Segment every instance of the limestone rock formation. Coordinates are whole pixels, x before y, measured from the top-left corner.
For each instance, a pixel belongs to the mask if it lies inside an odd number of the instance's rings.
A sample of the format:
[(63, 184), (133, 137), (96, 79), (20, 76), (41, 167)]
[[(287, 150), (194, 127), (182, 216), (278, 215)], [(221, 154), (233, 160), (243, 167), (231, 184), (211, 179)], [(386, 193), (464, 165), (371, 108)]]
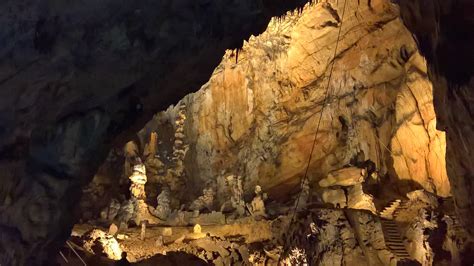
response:
[(112, 199), (110, 203), (106, 208), (101, 211), (100, 216), (101, 219), (107, 221), (112, 222), (118, 214), (121, 207), (120, 202), (117, 201), (119, 200), (113, 199)]
[(359, 184), (363, 182), (365, 177), (365, 170), (354, 167), (348, 167), (350, 168), (345, 168), (329, 173), (327, 177), (319, 181), (319, 187), (344, 186), (351, 186)]
[(288, 262), (292, 260), (296, 260), (300, 263), (305, 261), (310, 265), (390, 265), (390, 257), (388, 257), (388, 263), (383, 259), (387, 251), (384, 245), (380, 224), (376, 222), (372, 216), (362, 212), (356, 211), (345, 214), (343, 210), (320, 210), (304, 215), (300, 214), (297, 224), (291, 228), (287, 239), (288, 243), (286, 244), (287, 250), (282, 259), (283, 262)]
[(198, 89), (209, 77), (226, 49), (240, 47), (243, 40), (264, 30), (271, 17), (281, 15), (294, 8), (304, 6), (305, 0), (291, 1), (273, 0), (258, 2), (252, 0), (236, 1), (172, 1), (74, 0), (66, 2), (18, 0), (5, 0), (0, 5), (0, 20), (5, 27), (0, 28), (0, 114), (0, 169), (9, 177), (2, 177), (0, 221), (0, 262), (5, 265), (40, 264), (63, 243), (75, 220), (72, 213), (79, 201), (82, 187), (89, 182), (105, 158), (113, 143), (124, 143), (129, 136), (143, 126), (153, 114), (175, 102), (189, 92)]
[(266, 218), (267, 214), (264, 201), (267, 199), (267, 194), (262, 191), (261, 187), (258, 184), (255, 188), (255, 195), (250, 204), (247, 204), (247, 208), (252, 216), (257, 219)]
[(171, 197), (169, 188), (165, 187), (164, 187), (161, 193), (158, 195), (157, 200), (157, 204), (156, 208), (149, 208), (151, 213), (155, 216), (164, 221), (166, 221), (168, 218), (171, 212), (170, 204), (171, 202)]
[(245, 213), (245, 203), (243, 197), (243, 190), (242, 177), (240, 176), (230, 175), (226, 177), (226, 188), (228, 192), (225, 202), (221, 205), (221, 212), (226, 212), (233, 213), (237, 217), (242, 217)]
[[(400, 19), (396, 6), (385, 0), (374, 3), (347, 1), (347, 14), (341, 23), (343, 1), (327, 1), (305, 7), (302, 11), (272, 21), (264, 33), (251, 39), (238, 51), (228, 51), (208, 82), (197, 92), (180, 101), (186, 104), (187, 114), (185, 138), (191, 144), (184, 163), (189, 187), (201, 188), (205, 181), (218, 178), (222, 170), (238, 173), (245, 177), (244, 190), (249, 197), (255, 185), (259, 184), (272, 195), (279, 197), (296, 188), (305, 170), (327, 89), (329, 96), (323, 113), (313, 156), (308, 173), (316, 183), (332, 172), (341, 169), (354, 169), (355, 179), (361, 177), (354, 168), (365, 168), (366, 162), (375, 165), (369, 174), (377, 183), (392, 184), (404, 193), (420, 187), (444, 197), (451, 193), (445, 163), (445, 134), (436, 129), (436, 119), (433, 107), (432, 85), (428, 78), (426, 62), (418, 52), (415, 41)], [(169, 117), (170, 113), (160, 113), (153, 122), (160, 132), (160, 117)], [(341, 31), (335, 56), (334, 52), (339, 30)], [(340, 176), (351, 179), (352, 172)], [(178, 112), (172, 108), (168, 112)], [(332, 76), (328, 83), (331, 68)]]
[[(474, 230), (470, 224), (474, 217), (474, 180), (473, 176), (474, 170), (474, 154), (473, 150), (474, 130), (473, 108), (474, 104), (474, 56), (472, 49), (474, 42), (474, 34), (472, 30), (474, 26), (471, 15), (474, 11), (474, 6), (470, 0), (455, 1), (451, 0), (445, 1), (438, 0), (426, 1), (418, 1), (399, 0), (401, 17), (409, 30), (414, 34), (421, 52), (426, 58), (428, 65), (428, 74), (433, 83), (434, 106), (438, 123), (437, 128), (446, 132), (446, 152), (447, 168), (453, 194), (455, 198), (456, 208), (462, 222), (469, 230), (470, 235), (474, 237)], [(465, 263), (472, 264), (474, 260)]]
[(347, 197), (347, 207), (353, 209), (363, 209), (368, 210), (375, 214), (377, 213), (372, 196), (364, 192), (361, 184), (358, 184), (348, 188)]
[(117, 215), (117, 219), (121, 227), (128, 227), (129, 222), (136, 217), (137, 207), (137, 205), (136, 200), (132, 198), (124, 202), (123, 202)]
[(207, 187), (202, 190), (203, 194), (193, 201), (190, 206), (189, 209), (195, 211), (200, 211), (205, 210), (210, 211), (214, 210), (215, 200), (215, 193), (216, 195), (215, 189), (212, 183), (208, 183)]
[(145, 186), (147, 179), (145, 165), (141, 164), (138, 164), (133, 167), (133, 172), (131, 176), (129, 178), (131, 182), (130, 189), (130, 196), (138, 200), (147, 198), (146, 197)]
[(328, 203), (335, 207), (339, 208), (343, 208), (347, 206), (347, 198), (345, 193), (344, 190), (335, 188), (337, 189), (327, 189), (323, 190), (322, 195), (322, 199), (324, 203)]
[[(393, 216), (408, 227), (403, 229), (411, 255), (422, 263), (437, 262), (432, 252), (445, 248), (456, 263), (471, 265), (469, 239), (459, 237), (457, 218), (473, 237), (474, 231), (468, 224), (474, 219), (473, 94), (474, 80), (472, 0), (393, 1), (315, 1), (303, 8), (304, 0), (214, 1), (167, 0), (163, 1), (87, 0), (54, 1), (6, 0), (0, 4), (0, 19), (6, 27), (0, 28), (0, 233), (0, 265), (43, 265), (65, 240), (75, 220), (73, 212), (79, 203), (82, 189), (97, 171), (113, 146), (120, 147), (158, 111), (177, 101), (209, 80), (198, 92), (185, 98), (177, 106), (180, 115), (173, 117), (172, 147), (169, 155), (157, 158), (160, 136), (152, 133), (148, 143), (129, 142), (124, 152), (124, 172), (128, 177), (135, 159), (144, 146), (145, 163), (152, 166), (154, 177), (181, 194), (172, 200), (157, 199), (167, 212), (198, 197), (208, 180), (222, 184), (223, 172), (243, 176), (232, 187), (228, 204), (238, 217), (245, 213), (244, 201), (257, 183), (278, 200), (298, 189), (300, 177), (309, 173), (313, 190), (322, 181), (324, 201), (340, 207), (363, 208), (375, 212), (370, 196), (363, 191), (359, 175), (337, 176), (331, 174), (341, 169), (374, 167), (366, 172), (372, 183), (387, 185), (401, 193), (422, 188), (434, 195), (409, 194), (410, 201), (430, 206), (421, 207), (415, 221), (397, 211)], [(389, 263), (393, 261), (370, 230), (382, 234), (373, 217), (347, 210), (333, 210), (299, 215), (299, 225), (287, 234), (292, 236), (290, 248), (284, 251), (294, 263), (329, 264), (335, 260), (348, 265)], [(143, 183), (132, 191), (133, 199), (122, 203), (116, 217), (126, 224), (140, 213), (148, 213), (144, 187)], [(231, 264), (238, 259), (240, 248), (232, 247), (227, 240), (206, 240), (195, 242), (224, 247), (205, 255), (217, 265)], [(434, 196), (449, 196), (452, 187), (457, 214), (438, 215)], [(253, 261), (273, 261), (280, 248), (273, 246), (250, 255), (246, 251), (240, 252)], [(101, 185), (86, 190), (99, 200), (109, 192)], [(242, 40), (263, 31), (273, 16), (277, 16), (262, 35), (250, 39), (241, 49), (224, 52), (228, 48), (241, 48)], [(91, 239), (112, 239), (96, 231)], [(96, 207), (101, 210), (109, 201), (105, 200)], [(217, 193), (220, 199), (225, 189), (219, 187)], [(316, 144), (313, 155), (312, 144), (317, 131)], [(183, 244), (184, 236), (172, 243)], [(284, 14), (297, 6), (298, 12)], [(81, 209), (92, 206), (90, 200)], [(86, 221), (95, 215), (88, 213)], [(110, 245), (100, 240), (102, 246)]]
[(82, 246), (88, 251), (94, 254), (100, 255), (104, 255), (109, 258), (115, 260), (120, 260), (122, 253), (122, 251), (118, 242), (113, 236), (106, 233), (98, 229), (93, 229), (83, 235), (82, 239)]

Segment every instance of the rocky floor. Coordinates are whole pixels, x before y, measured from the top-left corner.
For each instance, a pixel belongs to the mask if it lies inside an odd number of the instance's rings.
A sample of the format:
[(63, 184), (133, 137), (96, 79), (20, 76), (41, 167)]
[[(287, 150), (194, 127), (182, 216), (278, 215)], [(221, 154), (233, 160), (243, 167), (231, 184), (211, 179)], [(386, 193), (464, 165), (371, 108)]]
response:
[[(409, 193), (400, 199), (392, 202), (375, 214), (367, 210), (360, 210), (345, 208), (325, 208), (312, 204), (295, 214), (281, 215), (273, 219), (256, 220), (251, 217), (236, 219), (223, 224), (209, 225), (169, 226), (149, 226), (143, 231), (141, 227), (132, 227), (107, 234), (110, 229), (90, 223), (76, 225), (66, 247), (62, 249), (56, 260), (61, 265), (84, 265), (74, 253), (71, 247), (77, 252), (87, 265), (117, 265), (124, 251), (129, 262), (135, 265), (323, 265), (433, 265), (461, 265), (468, 255), (465, 246), (468, 241), (464, 230), (458, 225), (455, 215), (450, 211), (451, 199), (442, 199), (422, 190)], [(290, 227), (290, 220), (294, 218)]]
[[(343, 209), (314, 209), (298, 212), (290, 228), (289, 226), (290, 216), (281, 216), (275, 219), (256, 221), (251, 217), (235, 220), (232, 224), (219, 225), (175, 227), (167, 227), (157, 226), (147, 228), (143, 239), (141, 228), (135, 227), (118, 232), (115, 238), (110, 234), (109, 239), (116, 239), (120, 247), (120, 252), (126, 252), (129, 261), (138, 265), (152, 265), (150, 260), (160, 255), (179, 254), (186, 254), (200, 263), (211, 263), (215, 265), (277, 265), (279, 261), (288, 265), (298, 265), (305, 262), (311, 265), (330, 265), (335, 258), (345, 265), (390, 265), (397, 260), (394, 255), (386, 248), (380, 223), (377, 217), (366, 211)], [(87, 244), (84, 236), (94, 229), (99, 229), (107, 233), (108, 228), (102, 228), (89, 224), (81, 224), (74, 227), (70, 241), (89, 258), (92, 254), (84, 248)], [(112, 263), (113, 261), (106, 262), (105, 256), (110, 256), (102, 244), (102, 250), (97, 246), (91, 250), (97, 254), (102, 254), (103, 263)]]

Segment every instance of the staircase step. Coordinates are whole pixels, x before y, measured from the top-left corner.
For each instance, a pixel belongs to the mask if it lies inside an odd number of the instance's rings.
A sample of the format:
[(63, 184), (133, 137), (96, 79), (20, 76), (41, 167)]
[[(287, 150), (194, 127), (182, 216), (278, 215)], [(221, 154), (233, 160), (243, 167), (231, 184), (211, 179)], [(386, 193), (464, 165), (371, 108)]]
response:
[(395, 240), (389, 239), (390, 240), (386, 240), (386, 245), (403, 245), (404, 247), (403, 241), (399, 240)]
[(386, 241), (403, 241), (402, 237), (401, 237), (397, 235), (387, 235), (386, 237)]
[(387, 243), (388, 246), (399, 246), (404, 247), (406, 246), (402, 243)]

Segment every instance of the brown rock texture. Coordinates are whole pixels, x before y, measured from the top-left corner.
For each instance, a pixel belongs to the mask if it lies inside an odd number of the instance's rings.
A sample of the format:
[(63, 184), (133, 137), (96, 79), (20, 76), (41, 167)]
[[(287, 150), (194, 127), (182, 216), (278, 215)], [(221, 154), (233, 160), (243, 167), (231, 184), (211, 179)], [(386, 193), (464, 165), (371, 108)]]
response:
[[(348, 0), (343, 22), (342, 17), (344, 1), (328, 1), (306, 6), (301, 12), (289, 14), (279, 19), (274, 19), (263, 34), (249, 39), (240, 51), (228, 51), (208, 82), (200, 90), (182, 100), (187, 108), (184, 134), (190, 147), (185, 160), (187, 183), (192, 187), (198, 187), (209, 179), (222, 178), (223, 173), (242, 174), (246, 191), (250, 191), (257, 183), (277, 197), (296, 187), (305, 170), (328, 85), (329, 95), (322, 117), (314, 153), (308, 173), (315, 183), (329, 173), (351, 164), (359, 166), (368, 160), (374, 162), (383, 182), (393, 182), (406, 191), (421, 187), (442, 196), (450, 195), (450, 187), (445, 168), (445, 133), (436, 130), (436, 119), (433, 107), (432, 86), (427, 74), (426, 63), (417, 50), (415, 41), (400, 19), (397, 7), (388, 1), (361, 2)], [(152, 123), (157, 123), (158, 132), (176, 117), (177, 108), (171, 108), (165, 113), (159, 114)], [(335, 58), (334, 53), (339, 30), (341, 31)], [(331, 64), (335, 65), (329, 82)]]
[[(408, 1), (403, 0), (398, 1), (403, 21), (416, 38), (421, 51), (427, 60), (429, 77), (433, 82), (433, 90), (436, 115), (438, 120), (437, 128), (446, 131), (447, 140), (446, 149), (447, 170), (458, 215), (472, 236), (474, 236), (474, 231), (470, 224), (474, 219), (474, 154), (473, 149), (474, 143), (474, 54), (471, 50), (474, 45), (474, 21), (472, 15), (474, 11), (474, 4), (471, 0), (448, 1), (435, 0), (429, 1)], [(472, 264), (471, 260), (465, 264)]]
[(39, 0), (7, 0), (0, 3), (0, 91), (0, 168), (2, 173), (0, 195), (0, 265), (41, 265), (50, 253), (55, 255), (58, 247), (66, 239), (75, 220), (74, 210), (78, 203), (82, 186), (89, 182), (114, 142), (123, 143), (124, 137), (142, 127), (153, 115), (199, 87), (207, 80), (226, 49), (239, 47), (245, 39), (264, 30), (271, 18), (303, 5), (304, 1), (263, 0), (259, 1), (247, 0), (243, 1), (173, 0), (166, 1), (88, 0), (57, 1)]

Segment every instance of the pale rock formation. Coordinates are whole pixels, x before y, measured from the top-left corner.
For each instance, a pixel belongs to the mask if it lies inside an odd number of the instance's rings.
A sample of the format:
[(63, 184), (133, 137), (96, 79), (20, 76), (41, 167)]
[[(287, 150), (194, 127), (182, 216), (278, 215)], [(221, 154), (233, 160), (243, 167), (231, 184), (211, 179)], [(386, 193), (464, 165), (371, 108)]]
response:
[(157, 207), (155, 208), (149, 207), (150, 212), (155, 216), (164, 221), (166, 221), (171, 213), (171, 206), (170, 208), (171, 198), (170, 191), (168, 187), (163, 187), (163, 188), (160, 194), (158, 195), (157, 200)]
[(145, 240), (146, 236), (146, 229), (147, 223), (146, 221), (142, 221), (141, 224), (140, 239), (140, 240), (144, 241), (142, 240)]
[[(428, 80), (426, 63), (418, 52), (414, 39), (398, 17), (398, 10), (390, 1), (382, 0), (376, 3), (348, 1), (346, 17), (341, 23), (343, 1), (329, 1), (307, 6), (299, 13), (291, 14), (271, 22), (266, 32), (249, 40), (238, 53), (238, 61), (234, 51), (228, 51), (211, 78), (199, 91), (182, 100), (186, 105), (186, 129), (185, 140), (190, 144), (184, 166), (190, 186), (195, 187), (219, 176), (222, 169), (245, 176), (244, 191), (250, 192), (257, 183), (266, 188), (270, 194), (279, 196), (290, 192), (298, 183), (306, 168), (328, 83), (329, 70), (334, 69), (329, 86), (330, 97), (323, 113), (313, 157), (308, 172), (315, 182), (350, 164), (357, 167), (370, 159), (378, 176), (376, 182), (391, 182), (400, 187), (402, 194), (420, 187), (438, 195), (449, 196), (450, 187), (445, 168), (445, 134), (437, 129), (431, 93), (433, 84)], [(349, 166), (347, 177), (356, 183), (364, 176)], [(335, 59), (333, 56), (339, 29), (341, 33)], [(157, 116), (167, 117), (171, 113), (177, 113), (175, 109)]]
[(157, 148), (158, 136), (156, 132), (151, 132), (149, 142), (145, 144), (144, 150), (143, 153), (143, 157), (145, 158), (145, 162), (150, 159), (152, 159), (155, 157), (157, 150)]
[(373, 197), (371, 195), (364, 193), (363, 189), (362, 184), (357, 184), (352, 186), (347, 189), (347, 207), (353, 209), (363, 209), (371, 211), (374, 214), (378, 213), (377, 212), (373, 201)]
[(409, 228), (406, 230), (405, 235), (408, 240), (407, 249), (412, 257), (414, 258), (423, 265), (433, 265), (434, 257), (435, 255), (429, 242), (428, 243), (429, 234), (425, 233), (436, 228), (437, 228), (436, 217), (431, 216), (431, 217), (427, 219), (427, 209), (421, 208), (423, 209), (418, 209), (418, 215), (412, 218)]
[(202, 195), (192, 202), (189, 208), (191, 210), (196, 211), (200, 211), (205, 210), (212, 211), (214, 208), (214, 202), (216, 193), (213, 184), (208, 184), (208, 186), (202, 190)]
[(202, 232), (202, 228), (201, 228), (200, 224), (195, 224), (193, 228), (193, 232), (189, 234), (186, 235), (185, 239), (192, 240), (194, 240), (204, 238), (206, 237), (206, 234)]
[(133, 172), (131, 176), (129, 178), (131, 182), (130, 189), (131, 197), (136, 198), (134, 199), (141, 200), (146, 199), (145, 186), (147, 179), (145, 165), (143, 164), (138, 164), (133, 167)]
[(157, 240), (155, 242), (155, 247), (158, 247), (159, 248), (163, 246), (164, 245), (163, 236), (158, 236)]
[[(7, 174), (1, 178), (0, 250), (0, 262), (4, 265), (41, 265), (48, 262), (51, 257), (64, 242), (75, 221), (73, 213), (81, 199), (81, 190), (92, 178), (114, 143), (122, 143), (156, 113), (198, 88), (207, 80), (227, 49), (241, 47), (242, 41), (265, 30), (270, 19), (304, 5), (305, 1), (292, 1), (272, 0), (259, 3), (252, 0), (244, 0), (235, 2), (209, 1), (197, 6), (193, 0), (176, 1), (72, 0), (67, 2), (3, 0), (0, 15), (3, 25), (10, 25), (0, 29), (1, 51), (0, 70), (0, 106), (1, 112), (0, 129), (1, 171)], [(3, 199), (17, 195), (18, 199), (4, 206)], [(32, 219), (25, 219), (31, 213)]]
[[(146, 221), (152, 223), (157, 223), (157, 221), (150, 213), (148, 204), (145, 202), (146, 198), (145, 185), (147, 182), (146, 169), (144, 164), (136, 164), (133, 169), (133, 174), (129, 178), (131, 182), (130, 188), (131, 196), (133, 200), (134, 206), (134, 210), (133, 218), (136, 225), (140, 225), (142, 222)], [(160, 215), (164, 215), (161, 212), (160, 210)]]
[(145, 144), (143, 155), (145, 159), (144, 163), (146, 166), (147, 171), (148, 175), (155, 176), (164, 174), (164, 163), (159, 159), (157, 155), (158, 135), (156, 132), (151, 132), (149, 142)]
[(109, 226), (108, 234), (115, 237), (117, 234), (119, 229), (117, 225), (113, 223)]
[(340, 189), (324, 189), (322, 193), (322, 199), (324, 203), (328, 203), (333, 205), (335, 207), (339, 208), (343, 208), (347, 206), (347, 199), (344, 190)]
[(462, 258), (461, 257), (461, 253), (465, 247), (465, 245), (468, 239), (466, 235), (459, 232), (459, 224), (456, 224), (455, 220), (449, 216), (445, 215), (442, 220), (442, 221), (446, 223), (447, 227), (447, 232), (442, 246), (444, 250), (450, 253), (451, 257), (451, 262), (453, 266), (461, 265)]
[(117, 221), (118, 219), (121, 228), (125, 226), (126, 227), (127, 227), (129, 223), (136, 215), (136, 200), (132, 198), (122, 203), (119, 211), (117, 217)]
[(81, 238), (83, 248), (93, 254), (104, 255), (110, 259), (117, 260), (121, 259), (122, 250), (118, 242), (113, 236), (106, 233), (98, 229), (94, 229), (84, 234)]
[(124, 145), (123, 150), (123, 154), (125, 158), (124, 167), (124, 168), (123, 172), (126, 177), (129, 177), (133, 172), (133, 167), (136, 163), (140, 157), (138, 145), (133, 141), (129, 141)]
[(193, 228), (193, 233), (198, 233), (198, 234), (202, 233), (202, 229), (200, 225), (198, 224), (196, 224)]
[(438, 207), (438, 198), (434, 195), (422, 189), (418, 190), (417, 190), (407, 193), (406, 195), (409, 200), (413, 202), (416, 201), (420, 201), (424, 203), (434, 209)]
[(242, 177), (240, 176), (230, 175), (226, 177), (226, 184), (229, 194), (228, 198), (221, 207), (221, 212), (232, 212), (235, 216), (240, 217), (245, 214), (245, 203), (243, 198)]
[[(421, 52), (426, 58), (428, 65), (427, 72), (432, 82), (433, 99), (437, 122), (436, 128), (446, 132), (446, 164), (453, 195), (455, 199), (455, 207), (461, 223), (467, 230), (472, 239), (474, 236), (474, 228), (472, 224), (474, 217), (474, 159), (474, 118), (473, 114), (474, 100), (474, 56), (472, 49), (474, 42), (472, 31), (474, 24), (471, 15), (474, 11), (474, 7), (471, 0), (435, 0), (431, 1), (409, 0), (402, 0), (398, 2), (400, 9), (401, 17), (407, 27), (417, 39)], [(433, 153), (437, 156), (445, 152), (434, 146)], [(466, 260), (466, 264), (474, 264), (474, 259)], [(429, 168), (436, 171), (436, 165), (429, 164)], [(442, 144), (445, 136), (440, 136)], [(413, 160), (411, 164), (417, 164)], [(438, 178), (432, 178), (436, 182)], [(431, 130), (429, 136), (433, 135)]]
[(348, 167), (350, 168), (345, 168), (329, 173), (327, 177), (319, 181), (319, 186), (326, 188), (326, 187), (337, 186), (351, 186), (359, 184), (364, 182), (365, 176), (365, 169), (361, 169), (356, 167)]
[(264, 202), (267, 198), (267, 194), (262, 192), (262, 188), (258, 185), (256, 186), (255, 187), (255, 195), (250, 204), (247, 204), (247, 208), (252, 216), (257, 219), (265, 218), (268, 216), (267, 215), (265, 207), (265, 202)]

